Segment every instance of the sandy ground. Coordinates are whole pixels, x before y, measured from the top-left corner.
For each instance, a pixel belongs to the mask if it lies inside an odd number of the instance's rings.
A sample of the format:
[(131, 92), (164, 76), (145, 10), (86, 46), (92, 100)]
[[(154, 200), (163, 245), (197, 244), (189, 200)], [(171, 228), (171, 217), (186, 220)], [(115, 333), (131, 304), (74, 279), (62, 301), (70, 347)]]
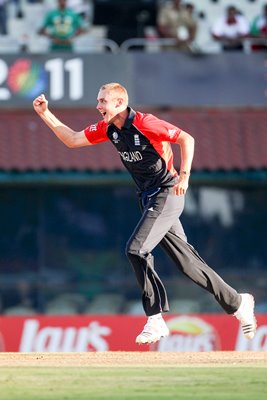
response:
[(94, 352), (82, 353), (0, 353), (0, 367), (7, 366), (75, 366), (87, 367), (94, 366), (146, 366), (171, 366), (175, 365), (188, 366), (222, 365), (267, 366), (267, 352), (231, 352), (233, 351), (221, 352), (180, 352), (114, 352), (92, 353)]

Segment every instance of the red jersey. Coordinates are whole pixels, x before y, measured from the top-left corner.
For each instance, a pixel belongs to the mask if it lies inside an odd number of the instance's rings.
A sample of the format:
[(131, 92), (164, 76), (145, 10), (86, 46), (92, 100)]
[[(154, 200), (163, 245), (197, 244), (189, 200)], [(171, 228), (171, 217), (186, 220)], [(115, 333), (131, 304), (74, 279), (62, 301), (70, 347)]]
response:
[(176, 183), (178, 174), (173, 165), (173, 153), (170, 143), (175, 143), (182, 129), (162, 120), (151, 114), (145, 114), (140, 112), (136, 112), (128, 106), (129, 113), (124, 125), (121, 129), (112, 124), (108, 124), (103, 121), (96, 123), (85, 128), (84, 133), (91, 144), (97, 144), (109, 140), (116, 147), (122, 162), (132, 176), (138, 188), (141, 192), (160, 187), (168, 187), (172, 186)]

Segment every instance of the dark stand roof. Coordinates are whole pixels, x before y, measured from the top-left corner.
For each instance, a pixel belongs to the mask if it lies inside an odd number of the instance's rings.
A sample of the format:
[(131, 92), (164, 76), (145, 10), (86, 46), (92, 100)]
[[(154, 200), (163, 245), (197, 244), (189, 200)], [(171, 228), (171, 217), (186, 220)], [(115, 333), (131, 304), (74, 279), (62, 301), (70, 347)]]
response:
[[(160, 110), (142, 109), (141, 111), (154, 113), (159, 117), (167, 120), (192, 134), (196, 140), (196, 148), (193, 166), (193, 171), (217, 171), (221, 170), (228, 171), (238, 170), (242, 171), (250, 169), (267, 169), (267, 109), (232, 109)], [(59, 141), (33, 110), (21, 111), (5, 111), (0, 112), (0, 171), (17, 171), (21, 172), (32, 171), (76, 171), (80, 172), (87, 171), (97, 172), (102, 171), (120, 171), (124, 169), (114, 148), (110, 143), (105, 143), (95, 146), (76, 149), (69, 149)], [(76, 130), (81, 130), (90, 124), (99, 120), (99, 115), (97, 111), (92, 109), (86, 110), (81, 109), (77, 110), (55, 110), (56, 114), (62, 121)], [(176, 165), (179, 165), (178, 150), (175, 149)]]

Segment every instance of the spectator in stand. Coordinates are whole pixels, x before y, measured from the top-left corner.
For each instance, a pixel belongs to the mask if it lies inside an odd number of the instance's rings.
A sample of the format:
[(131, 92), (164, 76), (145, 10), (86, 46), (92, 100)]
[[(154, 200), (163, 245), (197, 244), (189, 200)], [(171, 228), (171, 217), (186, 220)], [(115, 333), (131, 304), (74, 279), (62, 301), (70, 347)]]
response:
[(51, 41), (51, 51), (73, 51), (73, 39), (79, 35), (86, 32), (84, 24), (80, 16), (71, 9), (66, 6), (67, 0), (58, 0), (58, 8), (53, 10), (49, 11), (45, 17), (44, 23), (39, 32), (39, 34), (47, 36)]
[(171, 0), (164, 3), (159, 7), (157, 15), (157, 27), (159, 34), (161, 38), (172, 38), (176, 40), (176, 46), (166, 47), (168, 49), (173, 49), (175, 48), (180, 50), (189, 51), (191, 50), (190, 46), (193, 42), (195, 38), (197, 29), (197, 23), (194, 17), (193, 12), (194, 7), (191, 3), (189, 4), (183, 4), (181, 0)]
[(0, 34), (2, 35), (6, 35), (7, 33), (7, 1), (9, 0), (0, 0)]
[(239, 50), (243, 50), (244, 46), (244, 38), (248, 37), (249, 31), (249, 24), (247, 20), (234, 5), (229, 5), (226, 9), (225, 14), (218, 19), (215, 23), (212, 29), (212, 35), (214, 39), (222, 44), (222, 49), (225, 51)]
[(262, 9), (262, 13), (257, 16), (253, 21), (251, 25), (250, 31), (251, 37), (257, 39), (254, 44), (252, 41), (251, 48), (253, 51), (258, 50), (266, 50), (267, 48), (267, 3), (263, 5)]

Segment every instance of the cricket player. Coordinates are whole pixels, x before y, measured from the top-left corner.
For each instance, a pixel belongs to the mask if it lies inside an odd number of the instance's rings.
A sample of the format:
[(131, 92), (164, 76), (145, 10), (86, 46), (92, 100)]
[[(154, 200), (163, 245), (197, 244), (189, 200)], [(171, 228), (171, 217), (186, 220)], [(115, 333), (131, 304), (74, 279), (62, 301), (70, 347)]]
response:
[[(247, 293), (239, 293), (225, 282), (214, 270), (210, 268), (188, 241), (179, 218), (184, 208), (185, 195), (188, 188), (191, 168), (194, 152), (194, 139), (189, 133), (151, 114), (144, 114), (129, 107), (127, 90), (120, 83), (107, 83), (100, 88), (97, 98), (97, 109), (103, 118), (98, 122), (90, 125), (81, 131), (75, 131), (61, 122), (48, 108), (48, 102), (43, 93), (33, 101), (34, 109), (42, 119), (60, 140), (70, 148), (99, 144), (109, 140), (115, 147), (122, 162), (131, 175), (136, 185), (142, 214), (126, 246), (126, 253), (134, 271), (141, 290), (144, 312), (148, 318), (143, 330), (136, 338), (136, 342), (140, 344), (154, 343), (169, 334), (169, 330), (163, 318), (162, 314), (169, 311), (167, 294), (164, 286), (154, 267), (152, 251), (159, 243), (170, 256), (179, 270), (199, 286), (211, 293), (225, 312), (239, 320), (245, 337), (252, 340), (256, 331), (256, 320), (254, 314), (254, 299), (252, 295)], [(173, 155), (171, 143), (179, 146), (181, 155), (180, 170), (176, 171), (173, 164)]]

